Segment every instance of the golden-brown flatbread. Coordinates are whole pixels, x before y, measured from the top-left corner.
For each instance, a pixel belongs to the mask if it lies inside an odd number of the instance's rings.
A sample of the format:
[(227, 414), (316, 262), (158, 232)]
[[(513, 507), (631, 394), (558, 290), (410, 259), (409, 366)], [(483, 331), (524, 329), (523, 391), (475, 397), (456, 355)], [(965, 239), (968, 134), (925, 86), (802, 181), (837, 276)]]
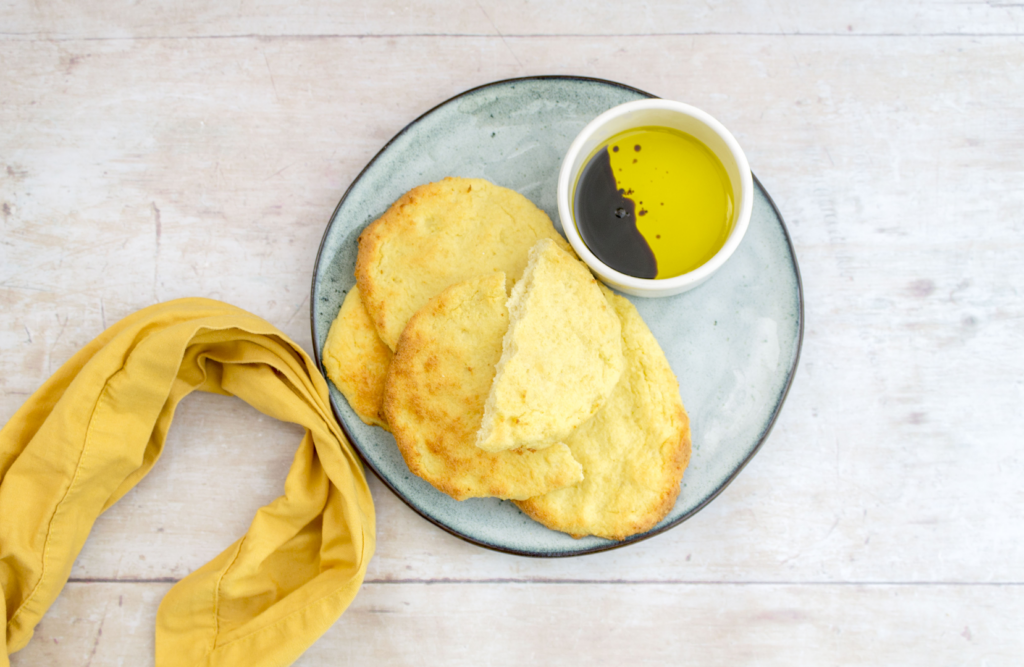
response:
[(502, 272), (507, 276), (506, 290), (519, 278), (527, 262), (527, 252), (540, 238), (552, 238), (570, 253), (570, 246), (556, 231), (547, 215), (521, 194), (480, 179), (447, 178), (442, 181), (413, 188), (392, 205), (383, 216), (368, 226), (360, 235), (355, 275), (367, 310), (382, 340), (394, 350), (407, 321), (430, 299), (449, 286), (481, 275)]
[(539, 449), (564, 440), (578, 427), (595, 415), (616, 386), (624, 366), (620, 321), (587, 267), (549, 239), (541, 239), (530, 251), (528, 264), (521, 278), (515, 285), (508, 303), (510, 326), (503, 339), (503, 351), (485, 407), (476, 446), (487, 451), (501, 451), (523, 447)]
[(482, 451), (474, 443), (508, 323), (504, 273), (490, 273), (450, 287), (430, 301), (409, 320), (400, 339), (386, 379), (383, 413), (410, 470), (456, 500), (487, 496), (521, 500), (581, 481), (583, 471), (563, 443), (538, 451), (523, 450), (492, 453)]
[(358, 287), (354, 285), (347, 295), (329, 331), (322, 355), (324, 368), (327, 376), (345, 396), (353, 410), (365, 423), (380, 426), (387, 429), (387, 425), (380, 413), (387, 370), (391, 362), (392, 352), (380, 339), (362, 303)]
[(516, 503), (526, 514), (548, 527), (579, 537), (591, 535), (617, 540), (649, 530), (671, 511), (679, 492), (681, 479), (690, 457), (690, 435), (688, 419), (679, 395), (678, 383), (659, 345), (631, 303), (622, 297), (605, 292), (621, 321), (626, 367), (610, 398), (594, 418), (583, 425), (566, 441), (576, 459), (583, 464), (585, 478), (581, 483)]

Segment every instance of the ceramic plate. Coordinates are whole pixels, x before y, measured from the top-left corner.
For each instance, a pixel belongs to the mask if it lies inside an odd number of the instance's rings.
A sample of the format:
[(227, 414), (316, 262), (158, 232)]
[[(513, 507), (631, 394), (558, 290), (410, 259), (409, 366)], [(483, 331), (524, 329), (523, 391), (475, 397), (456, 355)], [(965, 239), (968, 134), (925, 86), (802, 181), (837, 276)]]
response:
[[(439, 527), (480, 546), (522, 555), (552, 557), (579, 555), (631, 544), (674, 527), (700, 510), (727, 486), (762, 445), (776, 419), (796, 369), (802, 338), (802, 292), (796, 260), (782, 218), (757, 179), (750, 229), (733, 257), (703, 286), (679, 296), (654, 299), (630, 298), (660, 343), (681, 384), (680, 393), (691, 420), (693, 452), (675, 508), (653, 530), (618, 543), (594, 537), (579, 539), (545, 528), (524, 515), (510, 502), (493, 499), (452, 500), (409, 471), (390, 433), (362, 423), (332, 384), (331, 401), (336, 417), (369, 467), (408, 505)], [(479, 177), (518, 191), (545, 210), (558, 227), (556, 182), (561, 160), (572, 140), (591, 119), (615, 105), (652, 95), (614, 82), (572, 77), (537, 77), (497, 82), (470, 90), (432, 109), (406, 127), (376, 155), (342, 197), (326, 229), (314, 270), (311, 304), (312, 336), (318, 365), (329, 328), (353, 282), (358, 234), (410, 188), (448, 176)]]

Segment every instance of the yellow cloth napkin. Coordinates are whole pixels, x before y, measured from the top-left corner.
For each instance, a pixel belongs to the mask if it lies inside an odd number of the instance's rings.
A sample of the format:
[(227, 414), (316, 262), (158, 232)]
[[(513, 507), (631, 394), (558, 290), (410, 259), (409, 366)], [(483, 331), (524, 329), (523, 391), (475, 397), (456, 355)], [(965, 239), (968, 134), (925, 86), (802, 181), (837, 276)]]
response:
[(0, 432), (0, 605), (6, 608), (6, 650), (0, 651), (0, 667), (9, 665), (9, 654), (25, 646), (43, 615), (58, 596), (96, 518), (142, 479), (158, 459), (178, 401), (195, 389), (237, 396), (267, 415), (307, 428), (285, 482), (284, 495), (258, 511), (247, 533), (222, 554), (175, 585), (160, 604), (156, 625), (156, 666), (289, 665), (339, 618), (358, 590), (375, 547), (375, 512), (360, 462), (331, 414), (326, 382), (308, 356), (270, 323), (235, 307), (206, 299), (183, 299), (146, 308), (111, 327), (74, 356), (28, 400)]

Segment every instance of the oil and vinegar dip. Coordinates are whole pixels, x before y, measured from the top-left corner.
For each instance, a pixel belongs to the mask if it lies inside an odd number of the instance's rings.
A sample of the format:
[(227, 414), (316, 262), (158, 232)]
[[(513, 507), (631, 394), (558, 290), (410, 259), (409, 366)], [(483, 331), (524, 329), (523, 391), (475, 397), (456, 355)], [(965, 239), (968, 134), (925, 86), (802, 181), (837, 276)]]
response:
[(575, 186), (573, 218), (581, 237), (590, 251), (608, 266), (622, 273), (640, 278), (659, 279), (674, 277), (694, 270), (709, 260), (722, 248), (732, 229), (734, 205), (730, 181), (723, 165), (710, 149), (691, 135), (671, 128), (648, 126), (631, 129), (614, 136), (602, 144), (588, 157)]

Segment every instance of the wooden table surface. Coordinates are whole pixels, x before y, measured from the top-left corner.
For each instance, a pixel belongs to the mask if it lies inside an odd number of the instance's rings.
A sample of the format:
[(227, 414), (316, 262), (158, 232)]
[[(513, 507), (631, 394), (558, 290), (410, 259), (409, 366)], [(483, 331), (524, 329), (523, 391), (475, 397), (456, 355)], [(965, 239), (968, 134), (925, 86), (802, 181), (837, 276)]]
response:
[[(452, 0), (425, 4), (332, 2), (147, 3), (10, 0), (0, 13), (0, 424), (72, 354), (116, 320), (152, 303), (189, 295), (219, 298), (263, 316), (311, 352), (308, 292), (318, 244), (337, 200), (368, 160), (411, 119), (460, 91), (495, 80), (544, 73), (607, 78), (704, 108), (733, 131), (788, 224), (803, 275), (806, 323), (802, 360), (786, 404), (764, 448), (729, 488), (694, 518), (661, 536), (621, 550), (578, 558), (538, 560), (495, 553), (461, 541), (426, 522), (370, 476), (378, 517), (378, 547), (361, 592), (339, 622), (298, 661), (298, 665), (739, 664), (1019, 664), (1024, 654), (1024, 63), (1024, 5), (1014, 0), (907, 3), (713, 0), (705, 3), (559, 3)], [(209, 560), (243, 534), (255, 510), (277, 496), (301, 433), (229, 398), (194, 394), (179, 409), (163, 459), (141, 484), (98, 520), (62, 594), (12, 665), (151, 665), (156, 606), (174, 582)]]

